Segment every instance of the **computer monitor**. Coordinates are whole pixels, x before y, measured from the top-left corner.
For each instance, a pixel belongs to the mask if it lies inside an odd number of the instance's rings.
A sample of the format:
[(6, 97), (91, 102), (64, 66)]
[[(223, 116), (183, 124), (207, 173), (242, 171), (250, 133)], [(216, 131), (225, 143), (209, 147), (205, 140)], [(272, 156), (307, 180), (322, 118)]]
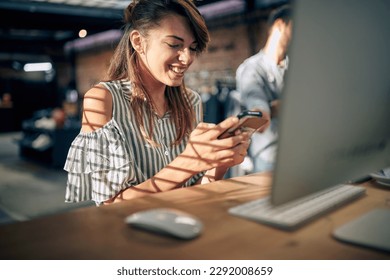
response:
[(271, 201), (275, 206), (370, 173), (390, 165), (390, 6), (390, 2), (383, 0), (360, 1), (352, 0), (296, 0), (292, 2), (293, 14), (293, 32), (291, 46), (289, 50), (290, 63), (285, 83), (279, 120), (279, 140), (271, 194)]

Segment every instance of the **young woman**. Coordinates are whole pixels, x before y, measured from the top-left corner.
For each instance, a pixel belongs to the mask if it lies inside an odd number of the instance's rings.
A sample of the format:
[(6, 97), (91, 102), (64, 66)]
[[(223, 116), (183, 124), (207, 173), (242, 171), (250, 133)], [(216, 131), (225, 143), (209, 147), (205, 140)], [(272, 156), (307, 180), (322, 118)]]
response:
[(84, 96), (82, 130), (72, 143), (64, 169), (68, 172), (66, 202), (75, 202), (92, 199), (98, 205), (127, 200), (141, 196), (221, 179), (229, 167), (241, 163), (246, 155), (249, 142), (249, 134), (237, 132), (234, 136), (224, 139), (217, 139), (221, 133), (238, 122), (237, 118), (231, 117), (217, 125), (202, 123), (202, 103), (199, 95), (184, 86), (184, 74), (199, 53), (205, 50), (209, 39), (208, 31), (205, 22), (194, 4), (187, 0), (166, 1), (160, 0), (141, 0), (132, 2), (125, 10), (125, 27), (124, 34), (113, 56), (106, 81), (100, 83), (88, 91)]

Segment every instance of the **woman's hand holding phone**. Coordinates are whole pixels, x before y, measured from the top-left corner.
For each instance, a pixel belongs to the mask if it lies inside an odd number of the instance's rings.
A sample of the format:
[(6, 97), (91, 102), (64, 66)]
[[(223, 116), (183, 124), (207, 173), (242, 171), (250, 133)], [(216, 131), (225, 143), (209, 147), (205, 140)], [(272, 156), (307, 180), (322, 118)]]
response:
[(230, 117), (217, 124), (200, 123), (191, 134), (187, 145), (181, 156), (188, 158), (190, 161), (188, 167), (193, 170), (200, 171), (208, 170), (215, 167), (225, 167), (227, 168), (238, 164), (242, 162), (246, 156), (249, 145), (250, 137), (249, 133), (236, 130), (232, 136), (223, 139), (219, 137), (223, 132), (236, 125), (240, 122), (237, 117)]
[(219, 137), (219, 139), (222, 139), (235, 135), (236, 131), (239, 130), (246, 132), (247, 132), (251, 135), (255, 132), (259, 131), (261, 132), (268, 126), (269, 122), (269, 117), (266, 116), (268, 115), (263, 115), (263, 113), (259, 111), (243, 111), (237, 115), (239, 122), (222, 133)]

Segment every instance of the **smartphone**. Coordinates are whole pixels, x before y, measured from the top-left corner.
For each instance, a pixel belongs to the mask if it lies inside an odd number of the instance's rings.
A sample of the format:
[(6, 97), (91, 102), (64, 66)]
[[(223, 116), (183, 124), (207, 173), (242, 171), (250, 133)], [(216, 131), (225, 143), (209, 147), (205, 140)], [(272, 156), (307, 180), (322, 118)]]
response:
[(220, 135), (222, 136), (218, 137), (221, 139), (234, 135), (234, 134), (237, 129), (241, 129), (242, 131), (246, 131), (250, 133), (253, 133), (259, 129), (268, 122), (267, 121), (267, 120), (263, 118), (262, 112), (256, 111), (244, 111), (240, 113), (236, 116), (239, 118), (239, 122), (234, 126), (230, 128)]

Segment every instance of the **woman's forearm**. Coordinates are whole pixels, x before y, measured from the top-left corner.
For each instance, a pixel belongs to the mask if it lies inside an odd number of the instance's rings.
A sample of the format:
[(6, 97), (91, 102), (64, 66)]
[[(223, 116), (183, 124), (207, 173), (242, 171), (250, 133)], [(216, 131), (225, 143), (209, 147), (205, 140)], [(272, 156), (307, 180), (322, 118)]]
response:
[(196, 163), (182, 155), (180, 155), (169, 164), (152, 177), (142, 183), (135, 186), (130, 187), (122, 191), (115, 197), (105, 202), (105, 204), (109, 204), (115, 202), (123, 201), (132, 199), (150, 194), (167, 191), (180, 187), (188, 180), (193, 176), (202, 170), (197, 170)]
[(198, 180), (197, 184), (205, 184), (220, 180), (221, 178), (222, 180), (224, 176), (228, 169), (229, 168), (222, 167), (218, 167), (209, 170), (205, 173), (203, 177)]

